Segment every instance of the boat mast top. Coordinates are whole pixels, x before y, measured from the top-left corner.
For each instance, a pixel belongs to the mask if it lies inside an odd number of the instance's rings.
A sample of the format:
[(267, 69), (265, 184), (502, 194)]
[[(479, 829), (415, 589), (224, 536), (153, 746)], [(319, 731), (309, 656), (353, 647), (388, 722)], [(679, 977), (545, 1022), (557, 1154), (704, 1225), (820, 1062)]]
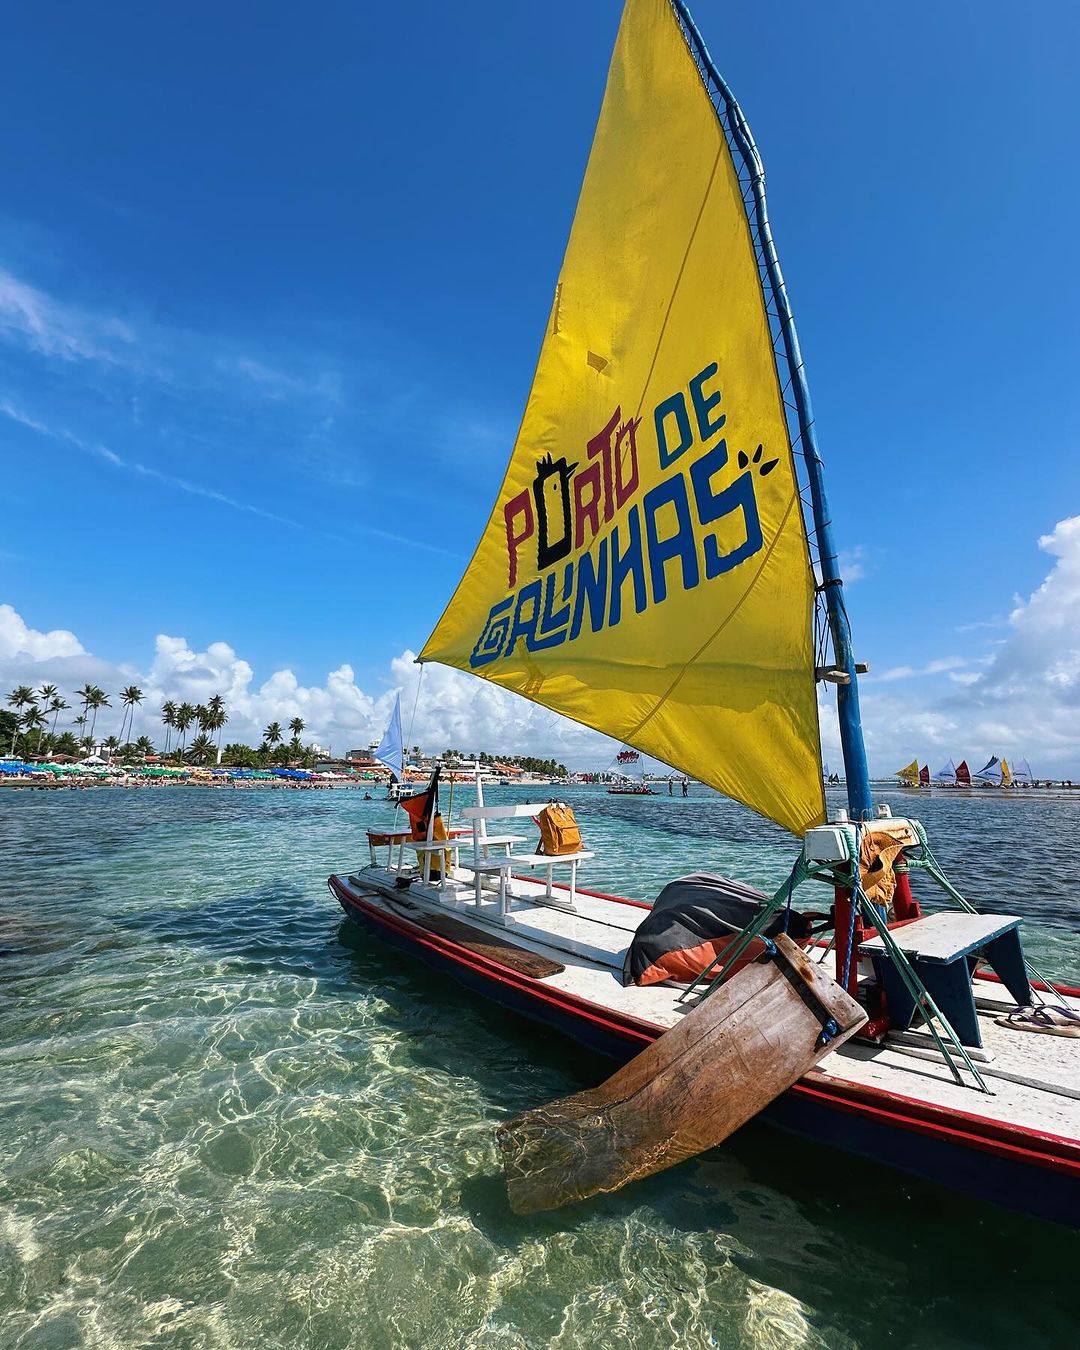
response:
[(766, 201), (764, 167), (745, 116), (712, 59), (700, 33), (683, 0), (670, 0), (706, 82), (712, 84), (725, 110), (729, 135), (744, 165), (752, 195), (752, 226), (756, 230), (764, 279), (773, 299), (796, 408), (799, 433), (793, 448), (800, 442), (810, 491), (814, 534), (818, 548), (820, 575), (818, 590), (824, 596), (836, 667), (841, 679), (837, 686), (838, 712), (850, 814), (854, 821), (872, 818), (873, 806), (861, 720), (855, 658), (823, 474), (823, 467), (817, 444), (809, 388), (790, 303), (771, 231)]

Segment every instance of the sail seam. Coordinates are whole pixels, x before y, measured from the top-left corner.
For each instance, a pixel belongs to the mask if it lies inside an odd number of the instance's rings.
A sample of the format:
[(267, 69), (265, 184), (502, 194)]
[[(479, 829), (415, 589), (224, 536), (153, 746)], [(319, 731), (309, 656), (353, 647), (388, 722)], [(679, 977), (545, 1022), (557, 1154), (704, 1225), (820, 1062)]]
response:
[(640, 416), (667, 328), (671, 313), (700, 224), (710, 197), (724, 150), (726, 146), (722, 143), (716, 155), (693, 228), (690, 234), (671, 293), (655, 346), (654, 351), (635, 412), (635, 416)]

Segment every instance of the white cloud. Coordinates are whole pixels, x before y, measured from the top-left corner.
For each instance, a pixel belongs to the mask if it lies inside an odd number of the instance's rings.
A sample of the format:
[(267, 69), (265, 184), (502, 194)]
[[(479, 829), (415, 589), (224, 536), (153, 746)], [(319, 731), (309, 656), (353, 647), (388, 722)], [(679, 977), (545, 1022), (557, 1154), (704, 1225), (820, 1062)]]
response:
[(852, 584), (863, 579), (867, 575), (868, 562), (863, 545), (858, 545), (848, 550), (841, 550), (838, 556), (838, 562), (841, 576), (846, 584)]
[[(224, 641), (213, 642), (200, 652), (183, 637), (158, 634), (151, 662), (143, 667), (113, 664), (90, 655), (72, 632), (41, 633), (30, 628), (10, 605), (0, 606), (0, 683), (6, 681), (0, 693), (21, 682), (37, 687), (47, 681), (59, 684), (70, 702), (73, 689), (90, 679), (110, 692), (134, 681), (144, 690), (145, 700), (135, 719), (134, 731), (159, 741), (163, 735), (158, 711), (165, 700), (205, 702), (215, 693), (223, 696), (230, 716), (222, 738), (258, 745), (263, 728), (273, 720), (285, 725), (295, 716), (305, 720), (304, 738), (339, 752), (365, 746), (382, 735), (397, 692), (401, 693), (403, 730), (411, 743), (436, 752), (448, 748), (541, 754), (594, 766), (610, 758), (612, 742), (505, 691), (459, 672), (433, 665), (418, 666), (410, 650), (393, 660), (378, 693), (359, 688), (353, 668), (346, 663), (329, 672), (321, 685), (302, 685), (290, 667), (280, 668), (259, 684), (252, 666)], [(98, 729), (109, 735), (108, 714)], [(417, 682), (422, 680), (420, 699), (416, 700)]]
[(0, 267), (0, 328), (30, 348), (46, 356), (58, 357), (66, 361), (86, 360), (127, 363), (137, 335), (130, 325), (111, 315), (97, 316), (65, 304)]
[[(1016, 601), (1008, 621), (1008, 636), (992, 643), (987, 657), (966, 663), (947, 657), (918, 670), (900, 666), (868, 680), (861, 700), (871, 769), (883, 774), (912, 759), (986, 759), (992, 754), (1026, 756), (1037, 776), (1080, 777), (1080, 516), (1064, 519), (1037, 542), (1055, 561), (1044, 581), (1030, 597)], [(878, 685), (936, 671), (948, 674), (949, 687), (931, 693), (922, 685), (917, 693), (878, 689)], [(827, 758), (840, 758), (831, 710), (825, 736)], [(966, 664), (980, 667), (979, 671), (959, 669)]]
[(958, 657), (947, 657), (932, 660), (922, 667), (915, 667), (904, 665), (889, 668), (879, 673), (873, 671), (864, 678), (864, 682), (868, 684), (875, 682), (888, 682), (954, 671), (968, 665), (967, 661)]
[(65, 630), (40, 631), (30, 628), (10, 604), (0, 604), (0, 662), (16, 661), (21, 659), (36, 662), (46, 662), (87, 654), (74, 634)]

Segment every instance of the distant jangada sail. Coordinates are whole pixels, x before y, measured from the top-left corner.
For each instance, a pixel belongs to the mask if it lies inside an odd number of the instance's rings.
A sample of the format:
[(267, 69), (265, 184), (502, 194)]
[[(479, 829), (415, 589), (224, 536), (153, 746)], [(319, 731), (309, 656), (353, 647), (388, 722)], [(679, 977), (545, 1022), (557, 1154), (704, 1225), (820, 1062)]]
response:
[(503, 485), (470, 565), (420, 657), (464, 669), (635, 746), (799, 833), (824, 819), (812, 638), (813, 578), (762, 286), (737, 172), (721, 126), (669, 0), (627, 0), (595, 137), (527, 405)]
[(957, 780), (957, 770), (951, 758), (946, 764), (933, 775), (933, 781), (944, 783), (955, 783)]
[(1008, 786), (1012, 783), (1013, 776), (1010, 771), (1009, 765), (1006, 760), (1002, 759), (1000, 763), (1001, 779), (1002, 786)]
[(993, 756), (983, 768), (972, 776), (976, 779), (997, 784), (1002, 783), (1002, 768), (998, 757)]
[(1033, 781), (1032, 775), (1028, 761), (1025, 758), (1018, 761), (1014, 761), (1012, 768), (1012, 777), (1015, 782), (1028, 783)]
[(373, 755), (376, 760), (386, 766), (399, 781), (403, 776), (403, 746), (400, 713), (400, 693), (396, 699), (392, 715), (381, 742)]
[(918, 782), (919, 778), (919, 768), (917, 760), (913, 760), (910, 764), (903, 768), (896, 771), (896, 776), (903, 782), (907, 784), (913, 784)]

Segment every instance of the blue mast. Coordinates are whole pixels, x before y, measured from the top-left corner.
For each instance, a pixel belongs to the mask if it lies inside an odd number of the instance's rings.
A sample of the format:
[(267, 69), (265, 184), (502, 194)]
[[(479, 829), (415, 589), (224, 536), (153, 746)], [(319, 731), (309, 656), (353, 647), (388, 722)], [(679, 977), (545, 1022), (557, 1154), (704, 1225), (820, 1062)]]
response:
[(821, 584), (827, 611), (836, 669), (848, 678), (837, 685), (838, 712), (850, 814), (853, 820), (871, 819), (874, 811), (861, 720), (855, 660), (823, 475), (823, 467), (818, 450), (810, 395), (792, 311), (771, 231), (766, 202), (764, 166), (744, 114), (715, 65), (701, 35), (683, 0), (669, 0), (682, 26), (693, 55), (723, 103), (733, 141), (749, 177), (753, 198), (753, 219), (759, 238), (764, 270), (775, 307), (795, 401), (799, 431), (810, 490), (814, 531), (818, 546)]

